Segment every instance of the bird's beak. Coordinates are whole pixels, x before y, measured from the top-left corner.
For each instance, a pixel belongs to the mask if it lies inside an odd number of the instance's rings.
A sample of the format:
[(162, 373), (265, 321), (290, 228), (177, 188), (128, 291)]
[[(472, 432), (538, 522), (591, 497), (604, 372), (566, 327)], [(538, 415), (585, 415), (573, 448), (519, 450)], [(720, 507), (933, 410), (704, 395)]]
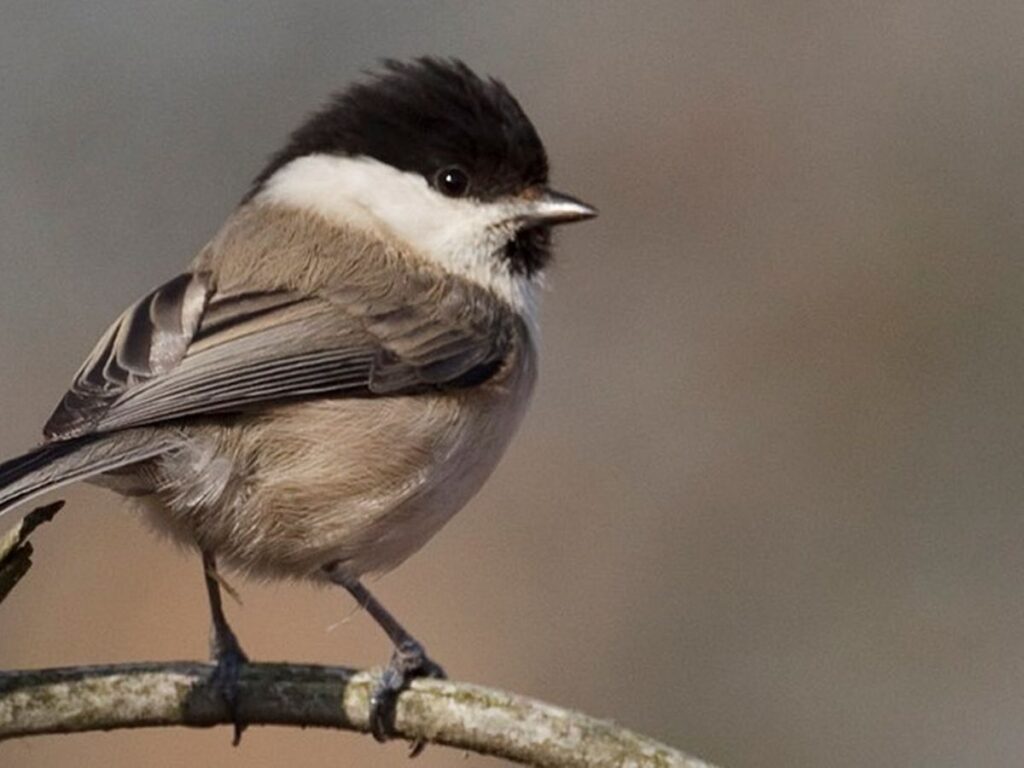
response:
[(599, 213), (595, 208), (568, 195), (545, 189), (527, 203), (522, 219), (530, 226), (553, 225), (582, 221), (596, 217)]

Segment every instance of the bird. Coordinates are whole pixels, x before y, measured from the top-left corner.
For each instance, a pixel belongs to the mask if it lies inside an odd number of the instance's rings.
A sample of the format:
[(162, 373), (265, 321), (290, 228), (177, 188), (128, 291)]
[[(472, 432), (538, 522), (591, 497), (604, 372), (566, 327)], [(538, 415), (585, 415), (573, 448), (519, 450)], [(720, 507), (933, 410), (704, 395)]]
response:
[(367, 577), (392, 570), (419, 549), (478, 491), (496, 466), (523, 417), (537, 381), (537, 301), (552, 254), (552, 227), (596, 217), (596, 208), (550, 188), (546, 147), (518, 101), (500, 80), (479, 76), (461, 60), (426, 56), (408, 60), (388, 59), (331, 97), (299, 126), (260, 171), (236, 208), (183, 272), (133, 303), (103, 334), (44, 427), (41, 445), (0, 465), (0, 513), (72, 482), (87, 481), (127, 497), (155, 527), (200, 554), (211, 617), (212, 676), (233, 714), (236, 744), (244, 728), (237, 711), (239, 672), (249, 660), (224, 613), (219, 567), (262, 578), (307, 580), (341, 586), (382, 627), (394, 649), (371, 695), (370, 730), (379, 741), (394, 737), (394, 710), (399, 693), (416, 677), (444, 677), (444, 670), (363, 584)]

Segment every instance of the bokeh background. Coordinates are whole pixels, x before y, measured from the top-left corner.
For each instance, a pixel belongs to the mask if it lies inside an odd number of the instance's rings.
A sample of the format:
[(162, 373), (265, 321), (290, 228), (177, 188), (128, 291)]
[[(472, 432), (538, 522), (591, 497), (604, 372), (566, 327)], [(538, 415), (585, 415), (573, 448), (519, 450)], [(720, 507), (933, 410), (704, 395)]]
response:
[[(1024, 405), (1020, 384), (1024, 369), (1024, 5), (1016, 2), (772, 2), (548, 3), (156, 2), (53, 0), (0, 7), (0, 448), (5, 456), (28, 447), (94, 339), (127, 303), (176, 272), (218, 227), (263, 161), (304, 113), (383, 55), (453, 54), (509, 82), (547, 141), (558, 186), (600, 206), (600, 220), (563, 231), (545, 305), (542, 379), (533, 410), (510, 453), (487, 488), (421, 553), (374, 587), (455, 677), (508, 688), (622, 722), (727, 766), (1020, 766), (1024, 752)], [(154, 538), (106, 492), (76, 487), (60, 520), (37, 534), (37, 566), (0, 610), (0, 668), (204, 657), (208, 627), (199, 563)], [(405, 747), (332, 732), (253, 728), (234, 750), (227, 729), (125, 732), (0, 743), (2, 765), (406, 766)], [(238, 583), (245, 603), (228, 611), (253, 657), (367, 665), (384, 661), (388, 644), (345, 595), (300, 586)], [(499, 762), (432, 747), (418, 766), (493, 766)]]

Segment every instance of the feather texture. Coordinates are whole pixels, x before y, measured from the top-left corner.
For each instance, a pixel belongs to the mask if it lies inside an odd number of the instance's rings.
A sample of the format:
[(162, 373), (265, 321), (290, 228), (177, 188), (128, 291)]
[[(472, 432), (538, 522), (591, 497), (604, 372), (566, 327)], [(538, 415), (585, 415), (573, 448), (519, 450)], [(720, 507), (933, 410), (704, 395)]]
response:
[(390, 292), (385, 272), (378, 284), (357, 278), (337, 290), (310, 295), (286, 288), (220, 292), (208, 272), (198, 271), (175, 278), (131, 306), (102, 337), (45, 427), (46, 438), (55, 440), (234, 410), (284, 400), (332, 394), (359, 397), (402, 394), (479, 384), (499, 368), (514, 335), (515, 315), (506, 304), (469, 283), (448, 281), (443, 302), (431, 300), (441, 294), (440, 275), (411, 294)]

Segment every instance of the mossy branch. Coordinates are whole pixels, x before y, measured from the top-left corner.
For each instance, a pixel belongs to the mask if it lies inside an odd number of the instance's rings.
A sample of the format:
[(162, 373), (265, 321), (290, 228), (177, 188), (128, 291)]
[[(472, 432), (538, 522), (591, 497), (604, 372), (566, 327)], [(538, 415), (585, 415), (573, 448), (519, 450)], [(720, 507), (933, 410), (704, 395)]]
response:
[[(569, 766), (583, 768), (634, 766), (713, 768), (708, 764), (614, 724), (514, 694), (453, 681), (417, 680), (399, 698), (395, 721), (396, 734), (410, 740), (418, 739), (537, 766)], [(0, 740), (35, 735), (160, 726), (207, 727), (231, 723), (231, 715), (210, 679), (212, 665), (189, 662), (171, 662), (0, 672)], [(244, 722), (254, 725), (312, 726), (368, 732), (369, 695), (374, 681), (372, 674), (335, 667), (263, 663), (246, 664), (240, 678), (239, 715)]]
[[(398, 698), (394, 726), (399, 737), (458, 748), (538, 766), (589, 768), (655, 766), (659, 768), (713, 768), (709, 764), (609, 722), (510, 693), (452, 681), (417, 680)], [(213, 666), (195, 661), (94, 666), (0, 672), (0, 741), (26, 736), (162, 726), (210, 727), (234, 722), (218, 688), (210, 683)], [(313, 726), (368, 733), (369, 698), (374, 682), (373, 675), (344, 668), (291, 664), (249, 663), (242, 668), (239, 684), (238, 713), (241, 721), (253, 725)], [(60, 509), (62, 501), (31, 512), (16, 529), (0, 539), (0, 602), (31, 566), (32, 547), (27, 537)]]

